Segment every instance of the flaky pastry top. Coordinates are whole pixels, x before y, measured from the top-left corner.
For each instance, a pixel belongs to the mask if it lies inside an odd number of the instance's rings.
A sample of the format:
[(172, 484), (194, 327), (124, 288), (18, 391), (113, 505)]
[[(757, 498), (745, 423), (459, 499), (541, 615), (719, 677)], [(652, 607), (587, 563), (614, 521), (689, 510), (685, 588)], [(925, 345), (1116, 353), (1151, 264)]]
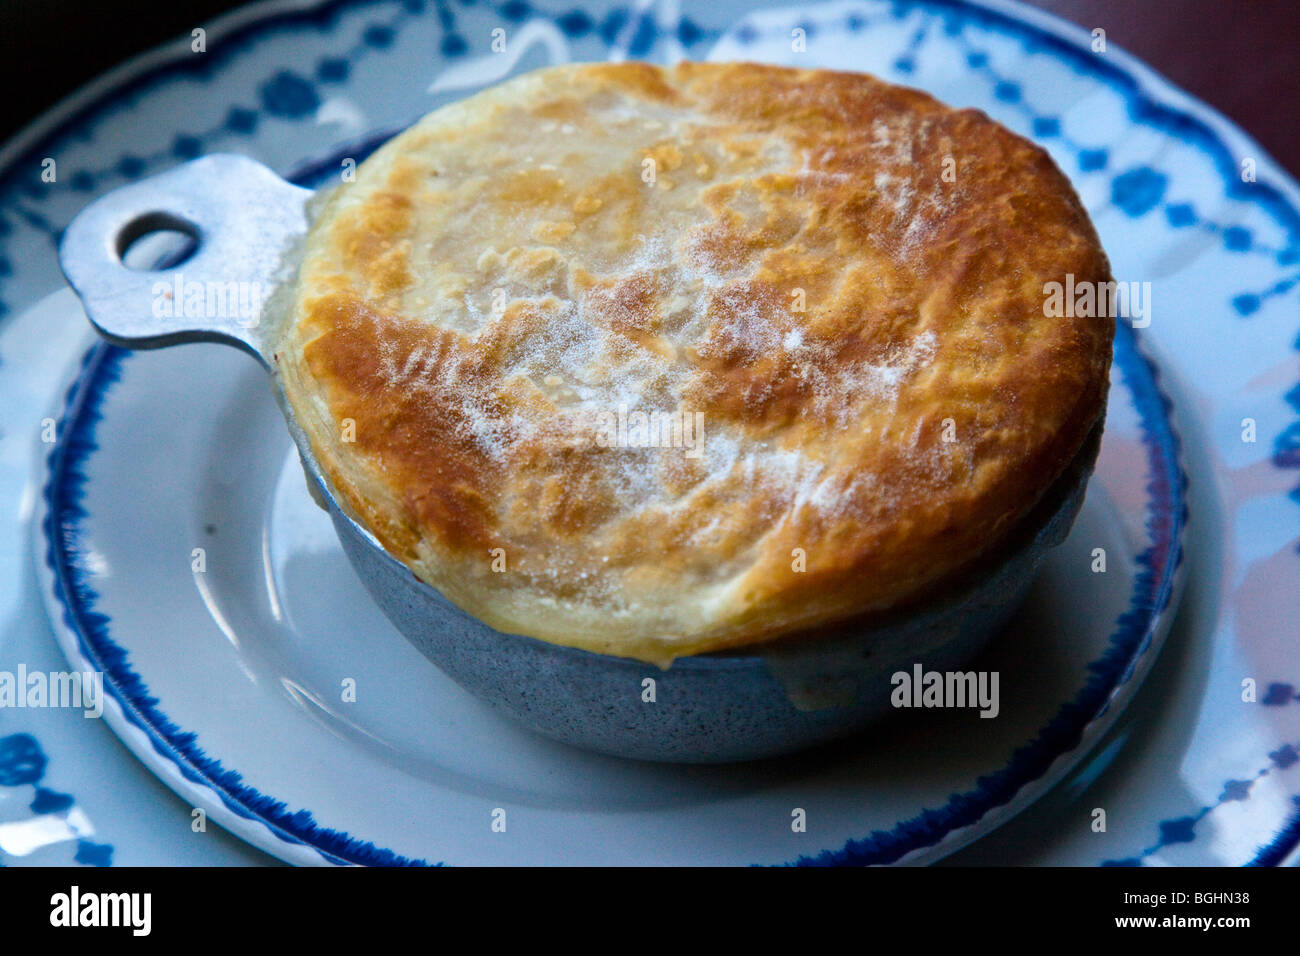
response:
[(285, 393), (338, 499), (401, 561), (463, 609), (503, 632), (664, 664), (681, 655), (743, 647), (915, 602), (990, 553), (1063, 472), (1105, 409), (1114, 320), (1045, 315), (1045, 283), (1109, 281), (1108, 260), (1070, 184), (1043, 150), (973, 110), (952, 110), (927, 95), (859, 74), (745, 64), (683, 63), (671, 68), (626, 63), (565, 65), (530, 73), (436, 111), (383, 146), (325, 203), (312, 227), (275, 358)]

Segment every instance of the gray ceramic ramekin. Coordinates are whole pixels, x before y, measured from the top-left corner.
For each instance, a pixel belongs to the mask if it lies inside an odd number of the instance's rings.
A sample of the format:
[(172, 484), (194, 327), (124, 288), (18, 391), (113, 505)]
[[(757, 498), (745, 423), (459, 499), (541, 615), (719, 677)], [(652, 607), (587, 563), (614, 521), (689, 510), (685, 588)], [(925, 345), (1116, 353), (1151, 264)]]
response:
[[(66, 229), (60, 248), (60, 263), (98, 332), (111, 342), (134, 349), (202, 340), (236, 345), (254, 354), (267, 367), (313, 494), (330, 515), (344, 551), (381, 609), (420, 651), (467, 690), (539, 733), (584, 748), (632, 758), (679, 762), (739, 761), (779, 755), (850, 734), (891, 710), (892, 675), (900, 671), (961, 669), (1001, 627), (1022, 601), (1048, 551), (1064, 540), (1080, 508), (1100, 444), (1100, 423), (1073, 462), (996, 553), (981, 560), (979, 570), (949, 581), (926, 601), (906, 610), (740, 651), (679, 658), (667, 671), (636, 660), (593, 653), (496, 631), (459, 609), (389, 554), (336, 499), (274, 376), (268, 345), (270, 318), (282, 312), (308, 222), (309, 191), (293, 186), (246, 156), (213, 155), (111, 193), (90, 204)], [(134, 239), (158, 228), (189, 233), (197, 248), (182, 264), (187, 282), (249, 282), (270, 292), (259, 315), (157, 319), (150, 308), (156, 284), (169, 282), (172, 272), (128, 270), (121, 258)], [(654, 702), (643, 700), (644, 679), (655, 680)]]

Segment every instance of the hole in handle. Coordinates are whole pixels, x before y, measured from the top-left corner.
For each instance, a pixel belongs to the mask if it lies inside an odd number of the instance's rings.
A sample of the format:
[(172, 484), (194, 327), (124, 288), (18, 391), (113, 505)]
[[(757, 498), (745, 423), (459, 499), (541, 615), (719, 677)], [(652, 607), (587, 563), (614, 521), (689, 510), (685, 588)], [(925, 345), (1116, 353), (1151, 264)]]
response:
[(193, 223), (167, 212), (152, 212), (135, 218), (121, 229), (116, 238), (116, 253), (125, 267), (137, 271), (156, 271), (171, 268), (190, 259), (199, 247), (199, 230)]

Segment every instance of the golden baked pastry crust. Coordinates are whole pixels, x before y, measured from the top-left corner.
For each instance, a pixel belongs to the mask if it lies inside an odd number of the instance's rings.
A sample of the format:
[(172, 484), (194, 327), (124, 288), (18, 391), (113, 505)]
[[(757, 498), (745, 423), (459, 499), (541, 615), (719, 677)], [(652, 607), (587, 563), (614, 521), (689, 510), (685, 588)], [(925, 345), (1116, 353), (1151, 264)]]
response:
[[(336, 493), (388, 550), (459, 606), (499, 630), (664, 664), (679, 656), (748, 645), (906, 602), (990, 552), (1063, 471), (1105, 409), (1114, 319), (1045, 317), (1045, 282), (1107, 282), (1108, 260), (1072, 188), (1044, 151), (972, 110), (952, 110), (926, 95), (857, 74), (745, 64), (684, 63), (670, 69), (634, 63), (561, 66), (534, 72), (435, 112), (379, 149), (319, 211), (275, 358), (287, 397)], [(694, 447), (644, 447), (646, 433), (609, 431), (618, 410), (703, 415), (703, 439)]]

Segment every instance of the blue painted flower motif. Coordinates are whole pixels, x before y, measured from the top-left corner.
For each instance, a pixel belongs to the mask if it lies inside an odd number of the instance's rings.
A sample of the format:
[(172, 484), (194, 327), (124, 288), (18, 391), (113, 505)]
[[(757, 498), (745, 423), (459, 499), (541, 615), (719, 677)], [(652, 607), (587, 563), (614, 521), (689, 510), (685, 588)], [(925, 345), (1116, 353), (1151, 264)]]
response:
[(392, 45), (395, 35), (394, 29), (385, 24), (372, 24), (365, 29), (362, 39), (365, 44), (375, 49), (384, 49)]
[(1275, 439), (1272, 458), (1273, 464), (1280, 468), (1300, 468), (1300, 422), (1294, 422)]
[(1032, 127), (1035, 136), (1042, 138), (1059, 136), (1061, 128), (1059, 119), (1055, 117), (1044, 117), (1037, 117), (1033, 120)]
[(35, 738), (27, 734), (14, 734), (0, 739), (0, 786), (15, 787), (27, 784), (33, 784), (42, 778), (47, 761)]
[(693, 46), (705, 37), (704, 30), (687, 17), (683, 17), (677, 27), (677, 38), (684, 45), (688, 47)]
[(1240, 315), (1245, 316), (1252, 314), (1258, 311), (1261, 306), (1261, 299), (1258, 295), (1251, 293), (1244, 293), (1236, 296), (1231, 300), (1234, 308)]
[(1148, 212), (1160, 202), (1167, 185), (1167, 176), (1147, 166), (1132, 169), (1116, 177), (1112, 184), (1111, 194), (1113, 202), (1129, 216), (1138, 217)]
[(463, 37), (458, 34), (452, 33), (448, 33), (443, 38), (440, 44), (440, 49), (443, 55), (449, 57), (456, 57), (464, 55), (469, 49), (468, 44)]
[(1082, 149), (1079, 154), (1079, 163), (1082, 170), (1087, 171), (1097, 171), (1105, 168), (1109, 160), (1108, 152), (1104, 149)]
[(118, 172), (124, 179), (133, 180), (138, 178), (143, 172), (145, 168), (145, 164), (143, 160), (138, 157), (126, 155), (119, 160), (116, 168)]
[(1008, 81), (1002, 81), (997, 83), (994, 89), (994, 94), (996, 98), (1004, 102), (1018, 102), (1022, 96), (1022, 92), (1019, 84)]
[(243, 134), (250, 134), (256, 129), (258, 121), (258, 113), (242, 107), (234, 107), (228, 112), (225, 122), (225, 127), (230, 131)]
[(560, 16), (557, 20), (557, 24), (566, 36), (575, 39), (586, 36), (594, 29), (595, 25), (590, 16), (584, 11), (580, 9), (574, 9)]
[(41, 814), (63, 812), (71, 808), (74, 803), (74, 799), (71, 795), (59, 793), (48, 789), (38, 787), (34, 798), (30, 805), (30, 810), (35, 814)]
[(1242, 227), (1234, 226), (1224, 230), (1223, 237), (1226, 248), (1232, 251), (1243, 252), (1251, 249), (1252, 239), (1250, 231)]
[(290, 71), (281, 71), (261, 87), (259, 92), (264, 109), (271, 114), (281, 117), (291, 119), (299, 118), (315, 111), (321, 102), (312, 83), (299, 75)]
[(1300, 755), (1292, 744), (1287, 744), (1282, 747), (1268, 754), (1270, 760), (1280, 769), (1284, 769), (1288, 768), (1300, 760)]
[(1268, 706), (1278, 706), (1286, 704), (1295, 698), (1295, 691), (1291, 685), (1283, 683), (1271, 683), (1260, 700), (1261, 704)]
[(323, 59), (317, 64), (316, 75), (321, 82), (336, 83), (346, 80), (350, 72), (350, 65), (346, 59), (335, 57), (328, 57)]
[(508, 0), (499, 7), (499, 11), (503, 17), (512, 22), (521, 22), (528, 18), (532, 13), (532, 9), (529, 3), (524, 0)]
[[(39, 786), (39, 782), (44, 776), (48, 761), (36, 739), (28, 734), (13, 734), (0, 739), (0, 786), (11, 787), (34, 786), (34, 793), (28, 808), (34, 816), (67, 813), (75, 804), (74, 798), (70, 795)], [(78, 841), (75, 859), (78, 863), (99, 866), (111, 866), (113, 847), (109, 844), (96, 844), (83, 839)]]
[(1172, 820), (1164, 821), (1160, 824), (1161, 841), (1165, 845), (1190, 842), (1195, 839), (1195, 826), (1198, 821), (1197, 817), (1185, 817)]
[(183, 161), (198, 157), (202, 150), (202, 142), (197, 136), (182, 134), (173, 139), (172, 154)]
[(108, 867), (112, 865), (113, 846), (106, 844), (99, 844), (86, 840), (79, 841), (75, 857), (76, 862), (85, 865), (100, 867)]

